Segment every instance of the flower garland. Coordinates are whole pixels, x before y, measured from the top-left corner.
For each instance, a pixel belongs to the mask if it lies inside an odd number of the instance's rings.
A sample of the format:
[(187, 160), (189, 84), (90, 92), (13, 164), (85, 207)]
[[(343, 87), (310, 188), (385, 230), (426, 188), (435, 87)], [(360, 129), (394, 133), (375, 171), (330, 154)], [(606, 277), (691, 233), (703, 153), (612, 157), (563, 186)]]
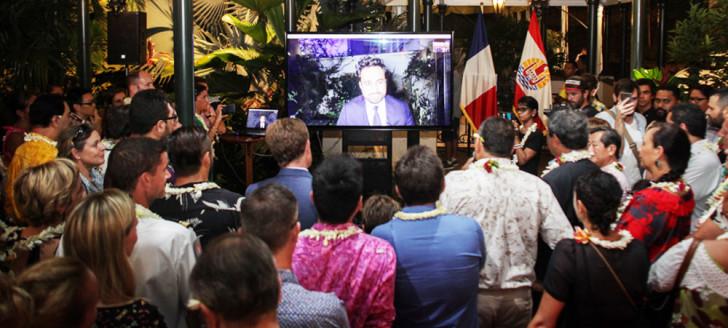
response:
[(713, 153), (718, 153), (720, 149), (717, 143), (713, 143), (706, 140), (704, 144), (704, 147), (709, 151)]
[(617, 233), (620, 235), (620, 239), (615, 241), (609, 241), (600, 239), (592, 236), (588, 229), (583, 229), (577, 226), (574, 233), (574, 238), (578, 243), (585, 244), (592, 243), (603, 248), (608, 249), (618, 249), (622, 250), (626, 248), (630, 242), (634, 239), (631, 233), (627, 230), (621, 230)]
[(24, 135), (24, 141), (27, 142), (35, 141), (38, 142), (44, 142), (49, 144), (54, 147), (58, 146), (57, 145), (57, 142), (45, 136), (33, 132), (29, 132)]
[(552, 160), (546, 167), (541, 175), (541, 178), (545, 176), (553, 170), (564, 164), (579, 161), (584, 159), (588, 159), (592, 157), (592, 153), (587, 150), (574, 150), (570, 152), (563, 154), (556, 159)]
[(138, 219), (163, 219), (162, 217), (143, 206), (139, 204), (135, 204), (135, 213)]
[(622, 172), (624, 171), (624, 167), (623, 164), (618, 161), (616, 161), (609, 164), (609, 165), (614, 167), (617, 171)]
[(2, 229), (2, 234), (0, 234), (0, 245), (3, 247), (0, 250), (0, 261), (11, 261), (17, 258), (16, 250), (30, 251), (50, 240), (58, 238), (63, 234), (64, 228), (64, 223), (47, 227), (38, 234), (27, 238), (22, 237), (22, 227), (12, 226), (8, 226), (4, 223), (0, 222), (0, 229)]
[(408, 213), (401, 211), (395, 212), (394, 217), (404, 221), (423, 220), (433, 218), (446, 213), (445, 209), (440, 202), (436, 202), (436, 208), (432, 210), (423, 212), (415, 213)]
[(715, 190), (710, 197), (706, 202), (707, 209), (699, 220), (698, 222), (701, 224), (707, 220), (721, 205), (724, 198), (725, 192), (728, 191), (728, 178), (723, 180), (723, 181)]
[(519, 167), (511, 162), (501, 161), (496, 160), (498, 159), (486, 159), (482, 167), (486, 170), (487, 173), (492, 173), (498, 170), (514, 171), (518, 171)]
[(309, 238), (317, 240), (317, 241), (323, 238), (323, 245), (328, 247), (329, 241), (340, 240), (346, 239), (363, 231), (356, 226), (352, 224), (350, 227), (344, 230), (317, 230), (313, 228), (308, 229), (304, 231), (299, 234), (300, 237)]
[[(522, 148), (523, 147), (530, 136), (531, 134), (537, 130), (537, 125), (536, 123), (532, 123), (530, 127), (527, 130), (521, 142), (518, 144), (519, 148)], [(519, 128), (519, 131), (522, 127), (523, 128), (522, 124)]]
[(190, 194), (194, 202), (197, 202), (199, 198), (201, 198), (203, 191), (208, 190), (214, 189), (218, 189), (221, 187), (215, 183), (211, 182), (203, 182), (199, 183), (196, 183), (191, 187), (180, 188), (172, 186), (171, 184), (167, 184), (165, 188), (165, 200), (173, 196), (178, 197), (185, 194)]
[(659, 188), (667, 191), (672, 193), (676, 193), (690, 190), (690, 187), (681, 179), (673, 182), (658, 182), (660, 183), (651, 182), (650, 184), (652, 188)]
[[(521, 149), (523, 149), (523, 148), (531, 134), (537, 130), (537, 125), (536, 123), (532, 123), (532, 124), (527, 130), (523, 138), (520, 143), (514, 146), (514, 150)], [(517, 155), (514, 151), (512, 160), (513, 164), (517, 164), (518, 163), (518, 159)], [(523, 128), (522, 124), (520, 127), (519, 125), (519, 131)]]

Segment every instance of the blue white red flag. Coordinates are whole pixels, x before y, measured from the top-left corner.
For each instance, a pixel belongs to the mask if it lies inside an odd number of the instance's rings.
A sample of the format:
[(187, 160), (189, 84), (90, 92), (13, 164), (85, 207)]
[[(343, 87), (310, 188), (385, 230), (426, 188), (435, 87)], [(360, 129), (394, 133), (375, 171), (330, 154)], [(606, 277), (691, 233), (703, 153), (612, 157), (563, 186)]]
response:
[(483, 14), (480, 12), (477, 19), (472, 41), (463, 73), (463, 78), (461, 86), (461, 94), (460, 105), (463, 113), (473, 128), (477, 130), (483, 120), (487, 118), (498, 114), (496, 86), (497, 84), (497, 75), (495, 71), (491, 50), (488, 39)]

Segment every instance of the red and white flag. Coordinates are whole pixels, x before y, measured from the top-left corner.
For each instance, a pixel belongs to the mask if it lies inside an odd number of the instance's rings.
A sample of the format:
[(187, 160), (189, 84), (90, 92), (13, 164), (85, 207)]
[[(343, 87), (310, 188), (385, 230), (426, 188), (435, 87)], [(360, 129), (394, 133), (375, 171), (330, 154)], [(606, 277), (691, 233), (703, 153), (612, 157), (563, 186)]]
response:
[(460, 104), (463, 113), (473, 128), (477, 130), (484, 119), (498, 114), (496, 89), (497, 81), (491, 50), (488, 39), (482, 12), (478, 16), (471, 44), (463, 73)]
[(535, 98), (539, 104), (539, 116), (543, 121), (545, 108), (550, 108), (552, 103), (551, 84), (550, 74), (538, 21), (534, 11), (531, 16), (528, 33), (526, 38), (521, 60), (516, 75), (516, 80), (514, 100), (514, 108), (517, 107), (517, 103), (520, 98), (524, 96), (530, 96)]

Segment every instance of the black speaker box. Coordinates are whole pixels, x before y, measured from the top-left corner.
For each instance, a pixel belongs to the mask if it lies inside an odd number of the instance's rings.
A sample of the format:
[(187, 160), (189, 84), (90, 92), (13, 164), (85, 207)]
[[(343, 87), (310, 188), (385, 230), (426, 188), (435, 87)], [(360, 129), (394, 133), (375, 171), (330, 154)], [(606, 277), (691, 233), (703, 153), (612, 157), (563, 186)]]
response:
[(108, 56), (107, 60), (109, 64), (136, 65), (143, 65), (146, 61), (146, 13), (142, 12), (125, 12), (127, 13), (110, 14), (108, 17)]

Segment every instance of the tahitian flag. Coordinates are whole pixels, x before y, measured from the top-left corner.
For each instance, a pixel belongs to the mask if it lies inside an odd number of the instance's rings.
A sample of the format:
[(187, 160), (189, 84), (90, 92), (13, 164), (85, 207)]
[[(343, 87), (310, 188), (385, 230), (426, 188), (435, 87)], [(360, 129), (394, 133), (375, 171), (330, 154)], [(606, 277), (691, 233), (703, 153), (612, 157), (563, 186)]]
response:
[[(530, 19), (530, 22), (520, 63), (517, 71), (514, 101), (513, 108), (517, 108), (517, 103), (520, 98), (524, 96), (530, 96), (535, 98), (539, 104), (539, 118), (545, 122), (544, 118), (544, 109), (551, 107), (552, 101), (550, 72), (545, 54), (544, 47), (536, 14), (533, 12)], [(543, 122), (537, 122), (539, 125)]]

